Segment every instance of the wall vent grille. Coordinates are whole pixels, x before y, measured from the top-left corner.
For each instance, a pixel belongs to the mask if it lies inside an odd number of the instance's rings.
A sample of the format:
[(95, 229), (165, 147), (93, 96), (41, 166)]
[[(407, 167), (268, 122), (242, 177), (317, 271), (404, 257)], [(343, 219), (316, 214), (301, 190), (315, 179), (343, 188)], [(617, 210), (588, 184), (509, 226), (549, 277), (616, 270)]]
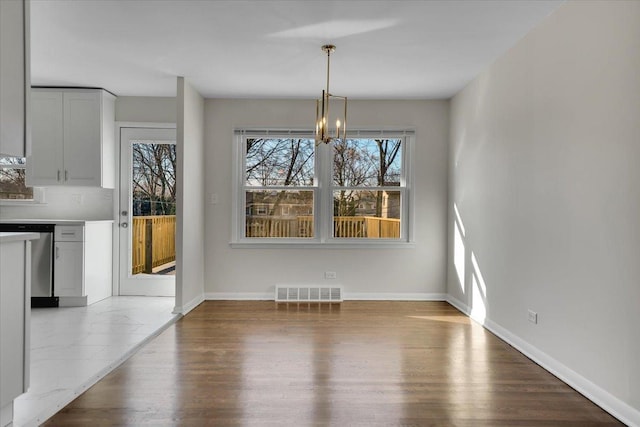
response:
[(276, 285), (275, 296), (275, 301), (280, 302), (343, 302), (343, 290), (341, 286), (292, 286)]

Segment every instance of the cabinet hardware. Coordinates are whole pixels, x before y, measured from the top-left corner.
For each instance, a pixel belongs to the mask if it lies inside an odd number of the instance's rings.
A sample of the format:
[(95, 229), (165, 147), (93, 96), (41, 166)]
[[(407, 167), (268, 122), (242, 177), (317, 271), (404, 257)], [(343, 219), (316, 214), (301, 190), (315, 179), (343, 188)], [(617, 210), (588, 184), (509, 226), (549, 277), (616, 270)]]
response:
[(57, 173), (57, 181), (60, 181), (60, 170), (58, 170)]
[(59, 248), (60, 247), (56, 246), (55, 255), (56, 259), (59, 259)]
[(68, 172), (69, 171), (65, 170), (65, 181), (69, 180), (68, 179)]

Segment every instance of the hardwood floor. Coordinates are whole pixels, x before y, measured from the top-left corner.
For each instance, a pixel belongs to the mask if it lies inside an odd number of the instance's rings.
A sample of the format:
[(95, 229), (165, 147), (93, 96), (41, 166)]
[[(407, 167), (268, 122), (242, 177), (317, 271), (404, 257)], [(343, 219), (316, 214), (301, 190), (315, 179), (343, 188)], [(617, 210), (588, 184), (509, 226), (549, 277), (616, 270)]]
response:
[(228, 425), (261, 426), (605, 426), (622, 424), (578, 393), (444, 302), (377, 302), (350, 301), (340, 304), (277, 304), (273, 302), (207, 301), (172, 326), (130, 359), (50, 419), (45, 426), (220, 426)]

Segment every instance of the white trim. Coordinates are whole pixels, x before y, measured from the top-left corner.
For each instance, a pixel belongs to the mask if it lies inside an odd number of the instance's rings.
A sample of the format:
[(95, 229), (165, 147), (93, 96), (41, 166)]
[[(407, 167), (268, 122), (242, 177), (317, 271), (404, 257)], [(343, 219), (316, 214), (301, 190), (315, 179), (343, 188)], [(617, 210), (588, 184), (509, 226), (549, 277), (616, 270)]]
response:
[(59, 307), (83, 307), (87, 306), (87, 298), (86, 294), (85, 296), (63, 296), (59, 297)]
[(113, 280), (112, 289), (112, 295), (116, 296), (120, 294), (120, 226), (120, 182), (121, 170), (120, 166), (121, 148), (121, 130), (124, 128), (161, 128), (176, 129), (176, 123), (142, 122), (115, 121), (114, 127), (115, 131), (114, 137), (115, 141), (115, 171), (116, 181), (113, 191), (113, 216), (114, 220), (113, 241), (113, 247), (112, 256), (114, 261), (112, 271)]
[(344, 296), (344, 300), (360, 300), (383, 301), (446, 301), (447, 297), (447, 294), (441, 293), (371, 293), (349, 292), (345, 292)]
[(0, 206), (8, 207), (15, 206), (27, 206), (34, 207), (43, 206), (47, 206), (47, 203), (38, 201), (34, 199), (0, 199)]
[(180, 314), (184, 316), (203, 302), (205, 301), (205, 294), (200, 294), (187, 303), (182, 305), (181, 307), (175, 306), (172, 312), (174, 314)]
[[(359, 300), (392, 301), (447, 301), (447, 295), (443, 293), (352, 293), (348, 293), (344, 292), (344, 300)], [(274, 301), (275, 297), (273, 292), (209, 292), (205, 293), (205, 300), (269, 300)]]
[[(293, 137), (310, 138), (315, 138), (315, 131), (307, 128), (262, 128), (258, 127), (254, 128), (238, 128), (234, 129), (234, 135), (253, 137), (261, 137), (265, 135), (277, 138), (289, 138)], [(414, 128), (410, 127), (406, 128), (384, 127), (377, 128), (373, 130), (367, 128), (359, 129), (347, 129), (347, 138), (401, 138), (405, 136), (414, 136), (416, 132)]]
[[(628, 404), (597, 385), (523, 339), (489, 319), (485, 319), (484, 322), (479, 322), (482, 326), (565, 383), (570, 386), (622, 422), (630, 426), (640, 426), (640, 411), (632, 407)], [(471, 316), (470, 307), (461, 301), (449, 295), (446, 300), (450, 304), (474, 320)]]
[(206, 300), (274, 300), (274, 293), (272, 292), (267, 293), (253, 292), (208, 292), (204, 294)]
[(176, 123), (144, 122), (132, 122), (116, 121), (115, 123), (117, 131), (121, 128), (176, 128)]
[(289, 240), (276, 242), (263, 241), (269, 238), (265, 238), (252, 244), (253, 241), (234, 242), (230, 242), (230, 247), (234, 249), (328, 249), (357, 249), (366, 250), (370, 249), (374, 250), (387, 249), (414, 249), (416, 246), (414, 242), (400, 242), (396, 240), (375, 240), (375, 245), (368, 241), (358, 241), (346, 238), (344, 243), (323, 243), (310, 239), (300, 239), (300, 241), (293, 241)]

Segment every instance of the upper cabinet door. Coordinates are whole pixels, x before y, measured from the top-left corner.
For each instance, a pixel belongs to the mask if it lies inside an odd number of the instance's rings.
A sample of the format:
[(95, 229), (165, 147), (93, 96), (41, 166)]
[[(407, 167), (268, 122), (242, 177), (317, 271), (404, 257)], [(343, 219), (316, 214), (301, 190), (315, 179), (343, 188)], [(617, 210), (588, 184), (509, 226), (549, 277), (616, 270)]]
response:
[(29, 61), (28, 12), (29, 2), (24, 0), (14, 0), (10, 1), (0, 0), (0, 141), (0, 155), (7, 156), (25, 157), (27, 153), (27, 134), (26, 130), (28, 93), (29, 89)]
[(101, 186), (101, 166), (101, 104), (100, 91), (92, 92), (65, 92), (63, 100), (64, 108), (64, 162), (65, 167), (64, 176), (65, 183), (69, 185), (86, 186)]
[(91, 186), (107, 188), (113, 188), (115, 168), (114, 157), (114, 109), (115, 97), (104, 90), (87, 89), (33, 88), (31, 92), (31, 111), (32, 143), (31, 155), (27, 157), (27, 185), (34, 186), (67, 185), (72, 186)]
[(31, 98), (31, 105), (33, 121), (32, 126), (32, 137), (33, 145), (38, 148), (27, 159), (27, 185), (57, 185), (64, 179), (63, 149), (63, 93), (54, 91), (39, 91), (33, 90)]

